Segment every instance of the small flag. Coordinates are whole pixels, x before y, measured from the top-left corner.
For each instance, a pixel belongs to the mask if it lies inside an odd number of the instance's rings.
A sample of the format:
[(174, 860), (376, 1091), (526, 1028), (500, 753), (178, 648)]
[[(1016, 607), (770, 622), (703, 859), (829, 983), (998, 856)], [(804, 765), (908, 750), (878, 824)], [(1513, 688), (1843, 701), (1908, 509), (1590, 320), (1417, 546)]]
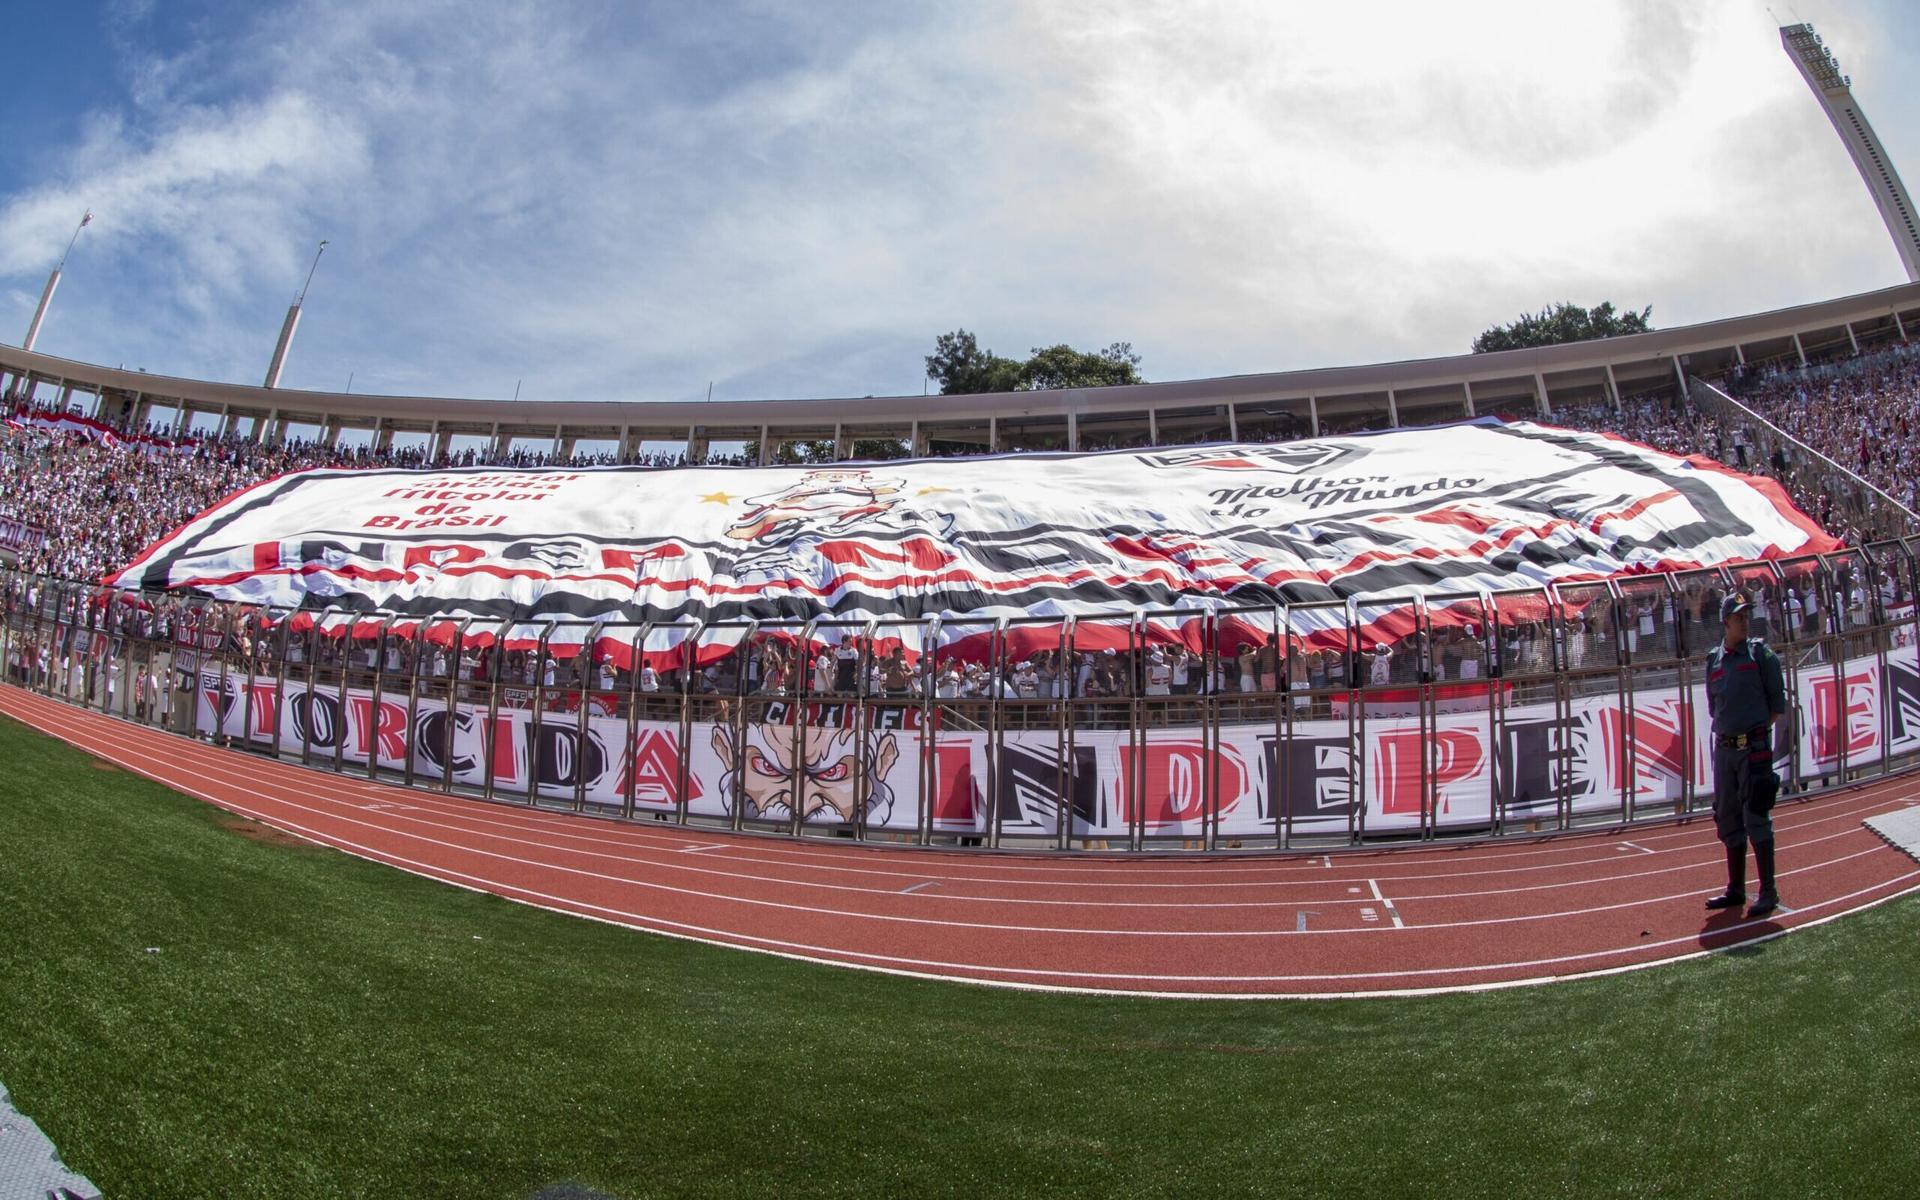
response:
[(84, 213), (80, 227), (83, 228), (90, 224), (92, 217), (90, 210), (89, 210)]

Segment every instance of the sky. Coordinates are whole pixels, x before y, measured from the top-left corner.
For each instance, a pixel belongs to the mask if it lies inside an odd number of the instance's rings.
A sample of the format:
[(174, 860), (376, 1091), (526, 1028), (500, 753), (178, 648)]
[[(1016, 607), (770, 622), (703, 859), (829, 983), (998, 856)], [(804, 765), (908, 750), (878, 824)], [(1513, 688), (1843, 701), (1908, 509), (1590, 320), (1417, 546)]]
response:
[(1894, 248), (1841, 144), (1777, 39), (1779, 23), (1813, 21), (1896, 163), (1920, 186), (1920, 86), (1920, 11), (1911, 0), (1745, 0), (1316, 4), (1266, 0), (970, 0), (966, 3), (538, 2), (75, 0), (18, 6), (9, 17), (9, 102), (0, 108), (0, 341), (19, 344), (50, 268), (89, 209), (37, 349), (64, 357), (206, 379), (260, 383), (284, 314), (326, 239), (281, 386), (409, 395), (687, 401), (918, 394), (935, 336), (960, 327), (1009, 357), (1042, 345), (1132, 343), (1153, 381), (1460, 354), (1483, 328), (1559, 300), (1651, 307), (1662, 327), (1804, 303), (1905, 282)]

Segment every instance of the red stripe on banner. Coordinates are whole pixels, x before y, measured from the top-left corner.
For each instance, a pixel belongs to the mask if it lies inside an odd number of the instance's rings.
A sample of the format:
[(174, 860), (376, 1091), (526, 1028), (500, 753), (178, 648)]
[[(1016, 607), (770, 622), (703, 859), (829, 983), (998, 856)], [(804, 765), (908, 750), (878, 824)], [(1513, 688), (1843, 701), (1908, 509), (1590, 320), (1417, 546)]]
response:
[[(212, 513), (240, 500), (256, 491), (280, 480), (303, 472), (289, 472), (260, 481), (231, 493), (201, 513), (177, 526), (145, 549), (129, 564), (117, 571), (109, 573), (102, 581), (105, 586), (120, 587), (138, 586), (138, 580), (128, 578), (144, 570), (145, 566), (166, 549), (169, 544)], [(168, 582), (167, 587), (182, 586)]]

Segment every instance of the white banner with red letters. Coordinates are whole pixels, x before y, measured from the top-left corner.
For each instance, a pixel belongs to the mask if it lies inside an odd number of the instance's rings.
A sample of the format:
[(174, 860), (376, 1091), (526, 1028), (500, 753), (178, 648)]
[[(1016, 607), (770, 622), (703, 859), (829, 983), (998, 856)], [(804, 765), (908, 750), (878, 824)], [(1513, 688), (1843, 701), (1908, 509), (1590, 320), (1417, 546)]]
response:
[[(1498, 802), (1509, 820), (1552, 817), (1563, 791), (1577, 814), (1619, 811), (1627, 792), (1639, 811), (1679, 798), (1687, 780), (1704, 796), (1713, 786), (1703, 690), (1636, 692), (1627, 712), (1614, 694), (1577, 698), (1564, 718), (1550, 704), (1507, 706), (1496, 730), (1486, 711), (1440, 713), (1430, 740), (1415, 717), (1367, 718), (1356, 749), (1345, 720), (1295, 720), (1284, 738), (1272, 723), (1220, 726), (1216, 740), (1202, 726), (1076, 730), (1070, 748), (1050, 729), (1006, 732), (996, 755), (985, 733), (909, 704), (876, 707), (862, 730), (848, 705), (760, 703), (744, 726), (696, 720), (684, 746), (673, 707), (637, 713), (630, 744), (627, 719), (592, 704), (586, 714), (471, 701), (388, 693), (276, 683), (271, 676), (240, 677), (202, 668), (197, 690), (199, 730), (319, 758), (403, 770), (511, 795), (527, 795), (530, 779), (541, 796), (617, 808), (631, 794), (637, 811), (673, 812), (684, 789), (688, 812), (704, 816), (790, 822), (797, 802), (808, 824), (913, 832), (925, 815), (934, 832), (981, 833), (997, 803), (1005, 834), (1055, 838), (1066, 814), (1078, 838), (1125, 838), (1136, 819), (1151, 836), (1201, 837), (1206, 796), (1218, 794), (1221, 837), (1267, 837), (1286, 816), (1297, 832), (1418, 830), (1422, 821), (1423, 760), (1434, 791), (1433, 821), (1444, 828), (1486, 827)], [(1892, 651), (1885, 669), (1877, 657), (1799, 667), (1792, 741), (1803, 778), (1874, 763), (1887, 755), (1920, 752), (1920, 667), (1911, 646)], [(1784, 742), (1779, 756), (1783, 776), (1796, 768)]]

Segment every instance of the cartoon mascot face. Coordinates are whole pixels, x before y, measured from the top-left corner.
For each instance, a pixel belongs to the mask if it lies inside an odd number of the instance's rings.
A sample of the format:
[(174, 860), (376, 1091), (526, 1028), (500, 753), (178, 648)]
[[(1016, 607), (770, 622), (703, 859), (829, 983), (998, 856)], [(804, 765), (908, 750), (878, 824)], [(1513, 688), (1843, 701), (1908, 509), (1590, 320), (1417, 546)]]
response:
[(806, 472), (798, 483), (777, 493), (748, 498), (749, 509), (725, 532), (726, 537), (749, 542), (761, 542), (806, 531), (819, 532), (842, 528), (872, 516), (888, 512), (898, 503), (901, 492), (898, 481), (876, 480), (866, 470), (825, 470)]
[[(763, 819), (790, 819), (795, 806), (795, 727), (757, 723), (748, 726), (744, 748), (736, 748), (730, 728), (716, 725), (711, 742), (727, 773), (720, 783), (723, 794), (731, 796), (734, 778), (738, 777), (746, 816)], [(852, 821), (861, 804), (860, 744), (854, 729), (800, 726), (797, 739), (802, 761), (798, 782), (803, 820)], [(894, 735), (890, 732), (874, 745), (864, 773), (865, 809), (869, 821), (884, 821), (892, 809), (894, 794), (885, 781), (899, 754)]]

